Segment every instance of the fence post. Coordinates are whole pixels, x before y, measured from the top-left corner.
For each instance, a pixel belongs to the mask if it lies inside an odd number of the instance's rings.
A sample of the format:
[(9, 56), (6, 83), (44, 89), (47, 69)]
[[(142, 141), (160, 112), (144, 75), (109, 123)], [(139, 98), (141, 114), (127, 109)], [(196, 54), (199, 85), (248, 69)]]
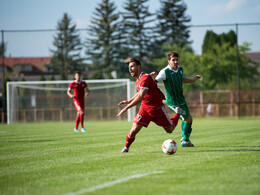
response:
[(252, 91), (252, 116), (255, 116), (255, 91)]
[(200, 91), (200, 110), (201, 116), (204, 116), (204, 109), (203, 104), (204, 106), (203, 101), (203, 93), (204, 92)]
[(233, 91), (230, 91), (230, 116), (231, 118), (234, 114), (233, 106), (234, 100), (233, 95)]

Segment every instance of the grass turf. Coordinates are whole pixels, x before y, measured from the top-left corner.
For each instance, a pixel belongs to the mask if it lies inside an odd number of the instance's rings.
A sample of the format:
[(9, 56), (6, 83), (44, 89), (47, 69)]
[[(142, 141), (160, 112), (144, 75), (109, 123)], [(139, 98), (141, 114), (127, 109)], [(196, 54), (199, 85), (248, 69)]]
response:
[[(131, 127), (132, 123), (123, 121), (85, 122), (87, 133), (73, 133), (74, 122), (56, 123), (39, 123), (4, 125), (0, 125), (0, 194), (65, 194), (69, 193), (78, 194), (113, 194), (183, 194), (260, 194), (260, 122), (259, 118), (243, 118), (239, 120), (230, 118), (205, 118), (194, 120), (191, 140), (195, 144), (195, 148), (182, 148), (179, 141), (181, 137), (180, 123), (173, 134), (166, 134), (163, 129), (152, 123), (148, 128), (143, 128), (132, 145), (128, 154), (119, 154), (124, 145), (126, 135)], [(166, 155), (161, 150), (161, 145), (163, 141), (172, 137), (178, 144), (178, 152), (173, 155)], [(93, 187), (129, 177), (135, 175), (145, 173), (151, 173), (155, 170), (164, 172), (131, 179), (125, 182), (121, 182), (88, 192), (83, 192)]]

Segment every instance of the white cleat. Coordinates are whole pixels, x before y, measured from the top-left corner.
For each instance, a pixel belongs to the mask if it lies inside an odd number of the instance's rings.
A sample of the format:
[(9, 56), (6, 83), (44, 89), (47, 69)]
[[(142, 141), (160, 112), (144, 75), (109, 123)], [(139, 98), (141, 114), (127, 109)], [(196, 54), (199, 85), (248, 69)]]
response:
[(130, 148), (125, 147), (119, 152), (122, 153), (128, 153), (129, 149)]

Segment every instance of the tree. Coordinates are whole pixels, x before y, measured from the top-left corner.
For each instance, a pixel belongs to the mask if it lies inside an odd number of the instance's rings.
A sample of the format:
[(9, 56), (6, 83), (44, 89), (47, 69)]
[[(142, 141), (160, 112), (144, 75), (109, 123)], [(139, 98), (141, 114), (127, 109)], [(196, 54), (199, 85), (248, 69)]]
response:
[(151, 54), (152, 49), (151, 51), (152, 44), (154, 37), (153, 30), (154, 14), (150, 13), (149, 11), (149, 7), (147, 4), (148, 0), (129, 0), (123, 5), (124, 11), (122, 14), (123, 16), (123, 22), (126, 33), (126, 35), (128, 38), (127, 42), (130, 49), (129, 57), (130, 56), (135, 57), (147, 63), (147, 61), (150, 60), (146, 57)]
[[(203, 54), (201, 58), (201, 62), (200, 69), (203, 75), (203, 88), (207, 90), (212, 89), (231, 89), (236, 90), (236, 57), (237, 59), (236, 52), (236, 46), (230, 46), (230, 43), (224, 43), (220, 45), (215, 43), (211, 46), (213, 50), (207, 51), (209, 52)], [(249, 47), (248, 43), (243, 43), (245, 44), (239, 47), (239, 65), (240, 81), (247, 81), (245, 82), (241, 82), (241, 87), (247, 83), (249, 85), (245, 86), (248, 89), (252, 89), (256, 82), (257, 78), (259, 78), (259, 73), (257, 67), (260, 66), (249, 59), (245, 56), (245, 52), (249, 51)]]
[(0, 43), (0, 56), (3, 57), (6, 52), (6, 45), (8, 44), (1, 42)]
[(80, 39), (78, 31), (76, 29), (76, 25), (72, 23), (72, 19), (66, 14), (68, 13), (64, 13), (63, 19), (59, 21), (57, 27), (58, 32), (56, 36), (54, 36), (54, 39), (53, 44), (56, 49), (50, 51), (54, 54), (53, 55), (51, 59), (51, 64), (50, 68), (54, 70), (59, 71), (61, 74), (61, 79), (67, 79), (67, 75), (68, 73), (72, 73), (77, 70), (80, 71), (84, 70), (83, 60), (85, 59), (81, 58), (80, 53), (82, 49), (82, 45)]
[[(200, 68), (203, 75), (203, 89), (236, 89), (236, 82), (237, 78), (236, 71), (237, 62), (236, 61), (237, 57), (236, 42), (236, 35), (234, 31), (231, 31), (227, 33), (223, 33), (219, 35), (211, 31), (207, 31), (204, 39), (203, 46), (203, 52), (201, 58), (201, 63)], [(257, 78), (259, 78), (259, 73), (257, 67), (258, 65), (251, 60), (246, 57), (245, 53), (250, 50), (248, 43), (245, 43), (241, 46), (239, 46), (239, 57), (238, 55), (239, 63), (239, 70), (240, 76), (241, 86), (241, 88), (243, 84), (247, 88), (254, 88)]]
[(207, 31), (203, 42), (202, 49), (202, 53), (210, 52), (215, 44), (221, 45), (227, 43), (229, 43), (229, 46), (232, 47), (236, 45), (236, 36), (235, 32), (231, 30), (226, 34), (227, 33), (223, 33), (219, 35), (218, 35), (212, 31), (210, 30), (211, 31)]
[(158, 39), (156, 40), (161, 44), (159, 45), (167, 44), (171, 45), (176, 44), (180, 47), (188, 46), (191, 42), (187, 39), (189, 39), (189, 26), (186, 24), (191, 21), (190, 17), (185, 15), (185, 14), (187, 7), (185, 3), (180, 0), (160, 0), (161, 6), (161, 7), (157, 13), (157, 19), (159, 22), (157, 26)]
[(95, 8), (94, 15), (91, 19), (91, 23), (92, 23), (88, 29), (88, 33), (89, 37), (86, 41), (86, 49), (87, 59), (91, 61), (93, 65), (90, 67), (94, 75), (92, 78), (102, 79), (104, 76), (109, 77), (112, 71), (119, 69), (119, 65), (120, 61), (119, 57), (120, 55), (120, 41), (121, 39), (119, 31), (119, 13), (116, 13), (116, 7), (114, 3), (109, 0), (102, 0), (102, 2)]

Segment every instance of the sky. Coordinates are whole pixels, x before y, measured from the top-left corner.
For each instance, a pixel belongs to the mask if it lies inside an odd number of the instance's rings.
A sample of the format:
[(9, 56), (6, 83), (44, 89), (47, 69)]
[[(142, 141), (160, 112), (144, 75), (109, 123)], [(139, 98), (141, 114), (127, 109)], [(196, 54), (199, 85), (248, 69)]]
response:
[[(77, 28), (87, 28), (90, 24), (90, 20), (95, 9), (102, 0), (0, 0), (0, 30), (24, 30), (47, 29), (56, 29), (58, 21), (62, 19), (64, 13), (66, 13), (71, 17), (73, 22), (77, 25)], [(192, 47), (196, 54), (201, 54), (201, 49), (205, 34), (207, 30), (213, 30), (216, 34), (226, 33), (232, 30), (236, 31), (235, 24), (252, 23), (260, 23), (260, 0), (254, 0), (183, 0), (187, 6), (186, 15), (192, 19), (189, 25), (196, 25), (190, 28), (190, 41), (192, 41)], [(53, 48), (53, 37), (56, 32), (34, 32), (26, 33), (4, 32), (4, 40), (7, 44), (6, 56), (19, 57), (41, 57), (50, 56)], [(260, 52), (260, 25), (238, 25), (238, 43), (241, 45), (246, 42), (250, 43), (251, 52)], [(154, 13), (160, 9), (160, 0), (149, 0), (149, 8), (150, 12)], [(111, 0), (116, 4), (118, 11), (123, 10), (122, 4), (128, 0)], [(216, 24), (231, 24), (231, 26), (217, 27), (195, 27), (198, 25), (213, 25)], [(80, 35), (83, 42), (87, 38), (87, 32), (81, 32)], [(0, 36), (0, 42), (3, 41)]]

